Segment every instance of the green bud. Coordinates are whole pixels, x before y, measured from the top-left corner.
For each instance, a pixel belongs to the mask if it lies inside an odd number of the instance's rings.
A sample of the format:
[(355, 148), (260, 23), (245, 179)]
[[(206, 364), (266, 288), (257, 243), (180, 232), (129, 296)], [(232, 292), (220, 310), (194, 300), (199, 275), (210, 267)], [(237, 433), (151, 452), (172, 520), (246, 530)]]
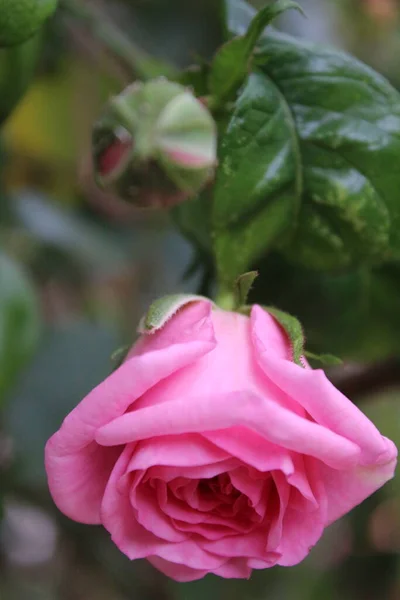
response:
[(159, 79), (145, 83), (135, 83), (110, 101), (103, 116), (95, 126), (93, 134), (93, 149), (96, 180), (100, 187), (111, 189), (136, 205), (150, 207), (170, 207), (199, 192), (207, 183), (212, 176), (216, 162), (216, 126), (208, 109), (183, 86), (163, 79)]
[(21, 44), (33, 36), (42, 26), (47, 18), (53, 14), (57, 7), (57, 0), (0, 0), (0, 47), (6, 47)]

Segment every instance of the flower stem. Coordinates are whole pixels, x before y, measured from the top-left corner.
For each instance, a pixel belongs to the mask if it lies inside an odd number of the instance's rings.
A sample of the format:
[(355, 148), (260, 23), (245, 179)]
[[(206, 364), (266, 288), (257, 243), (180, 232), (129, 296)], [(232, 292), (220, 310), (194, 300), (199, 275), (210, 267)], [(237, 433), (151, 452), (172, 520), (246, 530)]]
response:
[(67, 14), (81, 23), (89, 30), (92, 36), (97, 38), (102, 41), (105, 46), (126, 65), (133, 77), (137, 77), (144, 80), (159, 76), (172, 77), (176, 74), (174, 67), (165, 62), (152, 57), (139, 47), (114, 24), (110, 19), (99, 7), (82, 3), (80, 0), (61, 0), (61, 7)]
[(218, 293), (215, 299), (215, 302), (221, 309), (229, 311), (234, 311), (237, 307), (237, 301), (235, 297), (234, 291), (229, 289), (223, 288)]

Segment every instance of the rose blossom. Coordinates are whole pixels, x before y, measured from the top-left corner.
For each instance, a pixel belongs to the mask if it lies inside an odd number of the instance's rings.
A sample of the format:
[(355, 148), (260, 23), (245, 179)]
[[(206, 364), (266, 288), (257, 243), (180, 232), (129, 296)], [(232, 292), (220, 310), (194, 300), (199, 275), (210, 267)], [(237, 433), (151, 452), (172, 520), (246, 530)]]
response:
[(103, 524), (116, 544), (130, 559), (147, 558), (154, 566), (177, 581), (191, 581), (212, 573), (228, 578), (249, 578), (252, 569), (293, 565), (303, 560), (322, 534), (325, 527), (365, 499), (393, 476), (397, 452), (393, 443), (381, 435), (372, 423), (329, 382), (322, 371), (294, 365), (289, 338), (269, 313), (255, 305), (249, 317), (213, 308), (210, 302), (198, 300), (181, 309), (156, 334), (141, 336), (120, 368), (92, 391), (72, 412), (46, 446), (46, 465), (51, 493), (60, 510), (74, 520), (89, 524)]

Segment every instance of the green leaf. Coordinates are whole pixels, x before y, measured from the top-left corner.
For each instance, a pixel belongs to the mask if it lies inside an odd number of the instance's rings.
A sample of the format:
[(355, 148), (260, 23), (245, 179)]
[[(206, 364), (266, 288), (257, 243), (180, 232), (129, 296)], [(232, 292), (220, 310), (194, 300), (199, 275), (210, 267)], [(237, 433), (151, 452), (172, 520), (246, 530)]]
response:
[(0, 127), (20, 100), (28, 87), (33, 77), (39, 56), (42, 42), (42, 36), (40, 33), (19, 46), (8, 48), (0, 48)]
[(236, 282), (236, 291), (238, 303), (238, 307), (246, 305), (248, 297), (253, 285), (259, 274), (257, 271), (253, 271), (244, 274), (239, 277)]
[(272, 4), (269, 4), (258, 12), (251, 22), (249, 27), (245, 35), (237, 37), (223, 45), (217, 53), (212, 64), (209, 79), (209, 86), (210, 92), (213, 96), (212, 102), (214, 107), (218, 107), (232, 95), (243, 82), (248, 73), (250, 65), (250, 61), (254, 48), (260, 36), (267, 25), (279, 15), (289, 9), (296, 9), (302, 11), (298, 4), (290, 0), (278, 0)]
[(273, 307), (268, 307), (264, 306), (263, 308), (274, 317), (287, 333), (292, 345), (293, 357), (293, 361), (300, 366), (305, 367), (302, 361), (302, 357), (304, 354), (304, 350), (305, 340), (302, 326), (297, 318), (285, 312)]
[[(397, 199), (400, 186), (400, 171), (397, 166), (400, 153), (400, 95), (385, 79), (368, 67), (345, 53), (312, 44), (270, 30), (258, 44), (256, 63), (269, 83), (277, 87), (290, 113), (300, 148), (299, 164), (304, 181), (304, 188), (298, 226), (290, 240), (280, 240), (279, 247), (293, 260), (318, 269), (337, 269), (365, 263), (374, 265), (400, 257), (400, 204)], [(229, 22), (235, 27), (233, 34), (242, 33), (242, 28), (232, 17)], [(250, 9), (246, 4), (236, 1), (243, 15)]]
[(336, 273), (324, 273), (295, 265), (277, 254), (272, 254), (259, 265), (261, 274), (251, 298), (252, 302), (262, 305), (268, 303), (298, 317), (307, 333), (307, 344), (315, 353), (324, 354), (325, 350), (348, 361), (363, 362), (381, 361), (393, 356), (400, 356), (400, 314), (399, 307), (400, 285), (400, 266), (392, 264), (372, 270), (362, 269)]
[(335, 366), (343, 364), (343, 361), (339, 358), (331, 354), (315, 354), (305, 350), (304, 354), (306, 358), (320, 363), (325, 366)]
[(238, 98), (225, 132), (222, 136), (219, 152), (219, 168), (217, 172), (212, 209), (212, 227), (214, 234), (214, 246), (218, 271), (220, 279), (228, 283), (247, 270), (258, 257), (270, 249), (294, 225), (299, 206), (302, 189), (301, 160), (293, 117), (285, 99), (276, 85), (259, 71), (249, 77)]
[(5, 394), (21, 368), (32, 354), (38, 340), (39, 328), (39, 318), (37, 302), (33, 291), (24, 274), (16, 263), (0, 251), (0, 405), (2, 402)]

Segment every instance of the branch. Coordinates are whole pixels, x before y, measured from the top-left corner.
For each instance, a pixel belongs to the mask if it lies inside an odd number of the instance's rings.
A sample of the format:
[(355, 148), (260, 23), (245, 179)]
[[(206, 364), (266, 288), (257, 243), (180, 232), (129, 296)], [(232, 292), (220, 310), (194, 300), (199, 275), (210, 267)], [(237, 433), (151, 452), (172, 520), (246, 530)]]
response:
[(380, 391), (400, 385), (400, 360), (393, 358), (385, 361), (367, 365), (351, 365), (331, 370), (330, 374), (330, 378), (335, 385), (348, 397), (353, 400), (358, 404), (366, 397), (372, 393)]
[(137, 77), (144, 80), (160, 76), (172, 78), (176, 75), (175, 69), (170, 64), (152, 57), (139, 47), (115, 25), (105, 13), (97, 6), (84, 4), (79, 0), (61, 0), (61, 8), (64, 12), (75, 20), (80, 22), (90, 33), (94, 37), (100, 40), (112, 54), (116, 55), (126, 66), (133, 77)]

